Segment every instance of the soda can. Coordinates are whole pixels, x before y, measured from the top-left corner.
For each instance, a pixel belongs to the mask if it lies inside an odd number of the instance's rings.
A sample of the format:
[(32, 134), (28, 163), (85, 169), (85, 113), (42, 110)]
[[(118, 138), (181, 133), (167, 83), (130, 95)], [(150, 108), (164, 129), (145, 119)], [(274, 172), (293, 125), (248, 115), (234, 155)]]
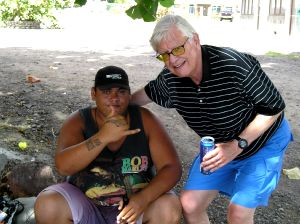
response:
[(0, 210), (0, 220), (1, 224), (3, 220), (4, 221), (7, 216), (7, 213), (3, 212), (5, 211)]
[(200, 164), (200, 172), (206, 175), (210, 175), (212, 173), (209, 171), (204, 171), (201, 166), (202, 160), (203, 162), (203, 157), (209, 152), (213, 150), (214, 150), (215, 146), (215, 142), (214, 138), (209, 136), (204, 136), (206, 137), (202, 137), (200, 141), (200, 150), (199, 154)]

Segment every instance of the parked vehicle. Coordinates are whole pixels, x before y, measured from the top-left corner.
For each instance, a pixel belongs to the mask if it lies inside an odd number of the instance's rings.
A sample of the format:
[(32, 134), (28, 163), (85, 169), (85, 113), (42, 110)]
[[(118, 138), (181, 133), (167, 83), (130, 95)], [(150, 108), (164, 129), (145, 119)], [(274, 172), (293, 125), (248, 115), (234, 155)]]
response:
[(221, 11), (219, 15), (220, 15), (220, 21), (225, 20), (230, 20), (231, 23), (233, 20), (233, 12), (232, 7), (225, 7), (227, 8), (223, 8), (225, 9)]

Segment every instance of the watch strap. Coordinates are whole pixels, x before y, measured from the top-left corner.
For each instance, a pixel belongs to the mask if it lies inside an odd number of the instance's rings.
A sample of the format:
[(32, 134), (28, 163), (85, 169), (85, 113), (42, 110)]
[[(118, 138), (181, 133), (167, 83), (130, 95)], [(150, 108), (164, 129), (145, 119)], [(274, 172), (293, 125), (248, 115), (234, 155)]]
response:
[(238, 136), (235, 137), (235, 138), (238, 142), (238, 147), (243, 150), (247, 148), (248, 146), (248, 141), (245, 139), (241, 138)]

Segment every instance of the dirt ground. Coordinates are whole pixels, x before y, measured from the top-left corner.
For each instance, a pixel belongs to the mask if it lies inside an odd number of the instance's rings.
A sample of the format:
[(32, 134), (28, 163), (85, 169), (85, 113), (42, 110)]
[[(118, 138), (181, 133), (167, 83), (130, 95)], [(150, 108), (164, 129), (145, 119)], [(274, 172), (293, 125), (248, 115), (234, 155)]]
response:
[[(57, 44), (66, 45), (75, 40), (69, 35), (70, 40), (59, 44), (58, 39), (45, 31), (48, 38), (38, 48), (34, 37), (30, 38), (22, 32), (18, 34), (26, 43), (21, 46), (11, 47), (11, 45), (4, 46), (3, 41), (0, 50), (0, 150), (7, 153), (12, 152), (28, 156), (21, 162), (34, 159), (44, 161), (52, 165), (57, 135), (64, 119), (72, 112), (80, 108), (92, 104), (90, 97), (90, 91), (96, 71), (101, 67), (108, 65), (115, 65), (123, 67), (129, 74), (131, 90), (135, 91), (157, 75), (162, 66), (144, 46), (149, 45), (145, 40), (127, 45), (122, 51), (115, 50), (110, 52), (101, 48), (92, 50), (83, 48), (79, 49), (71, 48), (60, 50), (43, 47)], [(295, 140), (290, 144), (284, 160), (284, 169), (290, 169), (300, 165), (300, 117), (299, 113), (300, 107), (300, 59), (283, 56), (277, 57), (271, 57), (260, 55), (256, 55), (267, 73), (280, 91), (286, 102), (286, 116), (290, 122)], [(279, 186), (273, 193), (267, 208), (263, 207), (256, 210), (255, 223), (262, 224), (300, 224), (300, 180), (292, 180), (282, 174)], [(180, 156), (184, 170), (183, 177), (175, 189), (179, 192), (184, 183), (189, 168), (193, 158), (197, 154), (199, 137), (188, 128), (180, 116), (173, 110), (167, 110), (154, 104), (147, 105), (161, 120), (167, 129), (173, 140)], [(211, 223), (216, 224), (226, 223), (226, 207), (229, 201), (221, 195), (212, 204), (209, 209)], [(19, 141), (25, 141), (29, 144), (26, 150), (20, 151), (17, 146)], [(28, 83), (26, 77), (32, 75), (40, 79), (40, 82), (32, 84)], [(109, 44), (118, 46), (120, 37), (111, 37)], [(35, 35), (40, 35), (40, 31), (35, 31)], [(91, 39), (96, 42), (96, 38)], [(12, 36), (16, 35), (13, 31)], [(80, 41), (77, 37), (76, 41)]]

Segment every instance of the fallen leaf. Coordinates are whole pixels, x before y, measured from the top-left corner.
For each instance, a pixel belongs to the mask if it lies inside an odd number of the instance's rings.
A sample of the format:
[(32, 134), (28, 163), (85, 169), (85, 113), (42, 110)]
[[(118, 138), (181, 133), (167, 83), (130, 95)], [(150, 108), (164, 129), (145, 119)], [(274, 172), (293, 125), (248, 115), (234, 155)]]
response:
[(28, 75), (27, 77), (27, 81), (30, 83), (35, 83), (40, 82), (40, 79), (32, 75)]
[(49, 66), (50, 69), (57, 70), (59, 68), (54, 66)]
[(288, 176), (289, 179), (295, 179), (300, 180), (300, 169), (297, 167), (290, 169), (283, 169), (283, 173)]

